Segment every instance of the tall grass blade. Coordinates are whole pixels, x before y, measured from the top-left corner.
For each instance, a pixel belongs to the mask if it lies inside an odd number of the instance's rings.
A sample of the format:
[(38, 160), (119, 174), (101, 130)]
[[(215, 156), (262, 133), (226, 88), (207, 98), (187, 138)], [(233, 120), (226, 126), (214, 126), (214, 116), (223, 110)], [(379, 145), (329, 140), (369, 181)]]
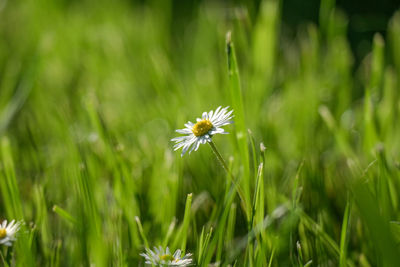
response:
[[(230, 96), (231, 96), (232, 106), (235, 111), (235, 121), (236, 137), (238, 145), (239, 150), (239, 154), (243, 168), (243, 176), (242, 183), (243, 181), (244, 194), (248, 216), (250, 216), (251, 204), (250, 199), (250, 168), (249, 153), (247, 141), (247, 133), (245, 121), (245, 115), (240, 80), (234, 45), (231, 38), (231, 34), (229, 31), (226, 38), (228, 65), (229, 88)], [(250, 221), (250, 217), (246, 218)]]
[(345, 212), (343, 218), (341, 233), (340, 244), (340, 261), (339, 263), (340, 267), (346, 267), (347, 265), (346, 260), (347, 262), (347, 248), (349, 240), (350, 222), (351, 203), (349, 199), (346, 204)]
[(396, 266), (400, 260), (399, 250), (394, 239), (389, 226), (389, 222), (384, 220), (380, 213), (376, 202), (367, 185), (360, 182), (353, 186), (353, 189), (355, 202), (363, 220), (366, 224), (369, 231), (369, 234), (378, 254), (378, 261), (379, 265), (387, 267), (392, 266)]

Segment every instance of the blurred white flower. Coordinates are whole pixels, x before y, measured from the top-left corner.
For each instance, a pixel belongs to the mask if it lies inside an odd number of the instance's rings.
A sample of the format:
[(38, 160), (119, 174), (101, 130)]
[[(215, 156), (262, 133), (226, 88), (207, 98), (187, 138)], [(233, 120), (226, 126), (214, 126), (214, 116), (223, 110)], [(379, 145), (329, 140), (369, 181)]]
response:
[(181, 251), (180, 249), (176, 250), (174, 254), (172, 255), (168, 247), (167, 247), (165, 251), (161, 246), (158, 248), (154, 247), (154, 251), (147, 248), (146, 249), (146, 253), (141, 253), (140, 255), (144, 257), (146, 259), (145, 263), (150, 265), (159, 266), (188, 266), (192, 264), (193, 262), (191, 258), (191, 254), (189, 253), (181, 257)]
[(4, 220), (0, 226), (0, 245), (11, 246), (13, 241), (17, 240), (16, 239), (15, 235), (19, 230), (22, 223), (21, 221), (17, 222), (14, 221), (16, 220), (12, 220), (7, 226), (7, 220)]
[(185, 136), (176, 137), (171, 140), (175, 142), (174, 149), (175, 151), (182, 148), (181, 156), (183, 156), (188, 150), (190, 154), (194, 150), (196, 151), (200, 144), (204, 144), (207, 142), (211, 142), (211, 137), (216, 134), (228, 134), (222, 127), (223, 126), (233, 123), (232, 118), (233, 110), (228, 111), (228, 107), (223, 108), (219, 107), (214, 111), (216, 112), (210, 111), (209, 113), (205, 112), (202, 114), (202, 118), (198, 118), (196, 123), (189, 122), (185, 124), (186, 128), (177, 130), (175, 131), (181, 134), (185, 134)]

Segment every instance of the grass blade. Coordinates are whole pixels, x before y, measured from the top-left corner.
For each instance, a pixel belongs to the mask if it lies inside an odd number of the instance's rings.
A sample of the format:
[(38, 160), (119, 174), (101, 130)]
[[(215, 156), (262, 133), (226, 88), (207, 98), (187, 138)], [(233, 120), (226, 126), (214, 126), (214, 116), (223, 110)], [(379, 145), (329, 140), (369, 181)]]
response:
[(346, 204), (346, 206), (342, 224), (341, 234), (340, 245), (340, 259), (339, 266), (342, 267), (346, 267), (347, 265), (346, 261), (347, 259), (347, 246), (349, 238), (348, 234), (349, 234), (350, 219), (351, 205), (350, 201), (348, 200)]
[(250, 221), (250, 212), (251, 208), (250, 199), (250, 169), (249, 152), (247, 142), (247, 133), (246, 129), (244, 108), (241, 88), (239, 72), (236, 57), (234, 45), (231, 39), (231, 33), (228, 31), (226, 39), (227, 50), (228, 66), (229, 87), (232, 104), (232, 106), (235, 111), (235, 121), (236, 137), (239, 150), (239, 156), (240, 156), (244, 171), (242, 180), (243, 184), (244, 192), (248, 217), (248, 221)]

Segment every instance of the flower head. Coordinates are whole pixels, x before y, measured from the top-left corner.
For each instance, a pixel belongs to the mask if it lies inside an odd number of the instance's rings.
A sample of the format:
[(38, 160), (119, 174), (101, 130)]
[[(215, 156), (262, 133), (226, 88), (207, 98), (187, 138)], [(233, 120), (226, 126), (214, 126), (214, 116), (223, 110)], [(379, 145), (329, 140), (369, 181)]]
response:
[(6, 246), (11, 246), (13, 241), (17, 240), (16, 239), (15, 235), (19, 230), (22, 223), (21, 221), (17, 222), (14, 221), (16, 220), (12, 220), (7, 226), (7, 220), (4, 220), (0, 226), (0, 245), (2, 244)]
[(171, 140), (175, 142), (174, 149), (175, 150), (182, 148), (181, 156), (183, 156), (188, 150), (190, 154), (194, 149), (196, 151), (200, 144), (204, 144), (207, 142), (211, 142), (211, 137), (216, 134), (228, 134), (222, 127), (223, 126), (233, 123), (232, 118), (233, 110), (228, 111), (228, 107), (223, 108), (219, 107), (215, 111), (205, 112), (203, 113), (201, 118), (197, 118), (197, 122), (195, 123), (189, 122), (185, 124), (186, 128), (177, 130), (175, 131), (181, 134), (185, 134), (185, 136), (176, 137)]
[(159, 248), (155, 247), (154, 246), (154, 251), (147, 248), (146, 249), (146, 253), (141, 253), (140, 255), (144, 257), (146, 260), (145, 264), (149, 264), (157, 266), (188, 266), (192, 264), (191, 253), (187, 254), (182, 257), (181, 256), (181, 250), (176, 250), (174, 254), (171, 254), (169, 249), (168, 246), (165, 250), (160, 246)]

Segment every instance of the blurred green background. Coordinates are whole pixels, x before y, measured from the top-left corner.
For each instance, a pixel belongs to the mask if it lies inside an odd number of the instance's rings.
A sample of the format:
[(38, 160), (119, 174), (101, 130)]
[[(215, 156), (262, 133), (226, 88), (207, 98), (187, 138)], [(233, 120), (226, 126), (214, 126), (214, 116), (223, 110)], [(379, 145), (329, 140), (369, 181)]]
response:
[[(192, 252), (196, 263), (202, 267), (217, 262), (222, 266), (306, 266), (311, 259), (313, 266), (395, 266), (399, 261), (399, 137), (400, 12), (395, 1), (285, 1), (98, 1), (2, 0), (0, 4), (0, 134), (1, 138), (0, 199), (0, 219), (25, 219), (26, 225), (13, 250), (3, 250), (2, 264), (25, 266), (144, 266), (144, 259), (138, 255), (146, 248), (161, 245)], [(234, 107), (235, 125), (226, 127), (231, 135), (214, 137), (214, 141), (231, 167), (233, 175), (241, 180), (247, 203), (235, 198), (228, 201), (230, 181), (207, 145), (181, 159), (180, 152), (174, 152), (170, 140), (184, 123), (220, 106)], [(229, 30), (234, 44), (241, 83), (235, 80), (236, 69), (226, 62), (233, 60), (233, 54), (227, 54), (226, 34)], [(261, 141), (267, 149), (264, 158), (259, 148)]]

